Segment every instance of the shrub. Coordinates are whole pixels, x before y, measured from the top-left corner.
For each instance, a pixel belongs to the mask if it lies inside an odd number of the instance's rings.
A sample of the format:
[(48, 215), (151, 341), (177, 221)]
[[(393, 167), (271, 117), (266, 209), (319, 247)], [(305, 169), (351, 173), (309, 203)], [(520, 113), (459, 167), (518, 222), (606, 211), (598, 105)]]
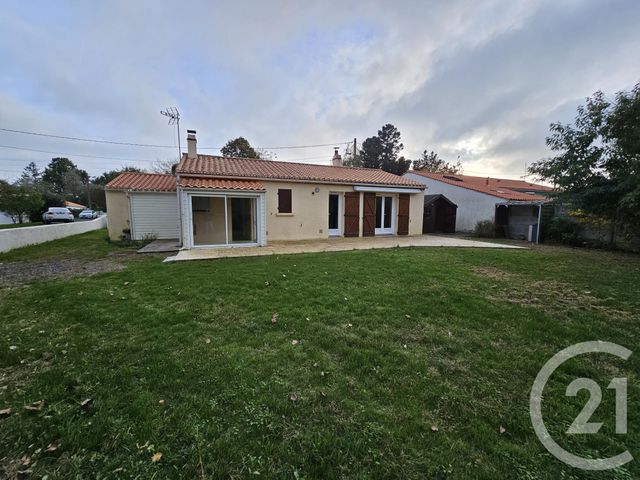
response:
[(545, 239), (568, 245), (579, 246), (583, 245), (584, 241), (579, 234), (579, 224), (570, 218), (558, 216), (550, 219), (548, 223), (543, 230)]
[(490, 238), (495, 238), (495, 228), (496, 230), (495, 222), (491, 220), (483, 220), (476, 223), (474, 230), (474, 235), (479, 237)]

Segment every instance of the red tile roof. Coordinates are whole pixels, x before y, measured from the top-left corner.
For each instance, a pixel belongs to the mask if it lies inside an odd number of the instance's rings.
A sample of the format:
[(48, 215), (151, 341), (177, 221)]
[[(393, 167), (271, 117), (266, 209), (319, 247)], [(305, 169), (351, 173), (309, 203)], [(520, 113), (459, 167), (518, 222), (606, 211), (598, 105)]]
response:
[(167, 192), (176, 191), (176, 177), (171, 174), (158, 174), (131, 172), (126, 172), (121, 174), (107, 184), (105, 188), (112, 190), (131, 190), (161, 192)]
[(248, 179), (253, 178), (265, 180), (269, 179), (321, 183), (362, 184), (420, 188), (425, 188), (422, 184), (413, 180), (376, 169), (340, 167), (289, 162), (254, 159), (200, 155), (193, 159), (188, 158), (185, 153), (176, 170), (178, 174), (204, 175), (225, 178)]
[[(497, 197), (512, 201), (525, 201), (540, 202), (549, 199), (545, 196), (538, 193), (541, 192), (553, 192), (552, 188), (519, 180), (515, 180), (454, 174), (443, 174), (411, 170), (410, 173), (418, 175), (452, 185), (476, 191)], [(532, 194), (527, 192), (537, 192)]]
[(221, 190), (263, 191), (264, 189), (262, 183), (257, 181), (239, 180), (222, 179), (203, 177), (196, 178), (192, 177), (180, 177), (180, 188), (212, 189)]
[(70, 208), (74, 208), (78, 209), (79, 208), (86, 209), (87, 207), (81, 204), (69, 201), (64, 201), (64, 206)]

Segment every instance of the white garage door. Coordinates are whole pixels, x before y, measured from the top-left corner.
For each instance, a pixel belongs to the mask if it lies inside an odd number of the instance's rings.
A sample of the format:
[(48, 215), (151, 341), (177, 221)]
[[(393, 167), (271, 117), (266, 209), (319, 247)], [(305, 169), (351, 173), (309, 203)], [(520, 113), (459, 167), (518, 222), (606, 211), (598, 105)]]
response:
[(177, 198), (176, 193), (156, 194), (158, 193), (141, 193), (139, 194), (131, 194), (130, 199), (131, 205), (132, 225), (132, 235), (134, 239), (140, 240), (147, 236), (151, 236), (161, 239), (179, 239), (179, 222)]

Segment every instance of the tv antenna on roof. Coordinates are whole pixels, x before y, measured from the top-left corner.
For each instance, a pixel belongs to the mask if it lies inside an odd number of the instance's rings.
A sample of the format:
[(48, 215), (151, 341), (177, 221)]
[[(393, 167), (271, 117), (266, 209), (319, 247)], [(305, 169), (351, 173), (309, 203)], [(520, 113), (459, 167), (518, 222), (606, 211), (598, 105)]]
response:
[(176, 107), (167, 107), (164, 111), (160, 111), (161, 114), (169, 118), (168, 125), (177, 125), (178, 149), (179, 153), (178, 160), (179, 162), (181, 158), (180, 133), (179, 123), (180, 117), (180, 113)]

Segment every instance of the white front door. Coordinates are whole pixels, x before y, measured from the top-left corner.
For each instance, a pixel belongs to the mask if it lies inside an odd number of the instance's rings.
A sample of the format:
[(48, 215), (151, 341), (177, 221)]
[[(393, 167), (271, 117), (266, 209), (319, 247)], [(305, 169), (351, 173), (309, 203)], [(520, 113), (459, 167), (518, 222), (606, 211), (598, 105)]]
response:
[(376, 198), (376, 217), (375, 234), (378, 235), (393, 234), (394, 204), (392, 196), (377, 195)]
[(329, 194), (328, 217), (328, 236), (342, 236), (342, 221), (343, 215), (341, 214), (342, 210), (342, 194), (332, 193)]

